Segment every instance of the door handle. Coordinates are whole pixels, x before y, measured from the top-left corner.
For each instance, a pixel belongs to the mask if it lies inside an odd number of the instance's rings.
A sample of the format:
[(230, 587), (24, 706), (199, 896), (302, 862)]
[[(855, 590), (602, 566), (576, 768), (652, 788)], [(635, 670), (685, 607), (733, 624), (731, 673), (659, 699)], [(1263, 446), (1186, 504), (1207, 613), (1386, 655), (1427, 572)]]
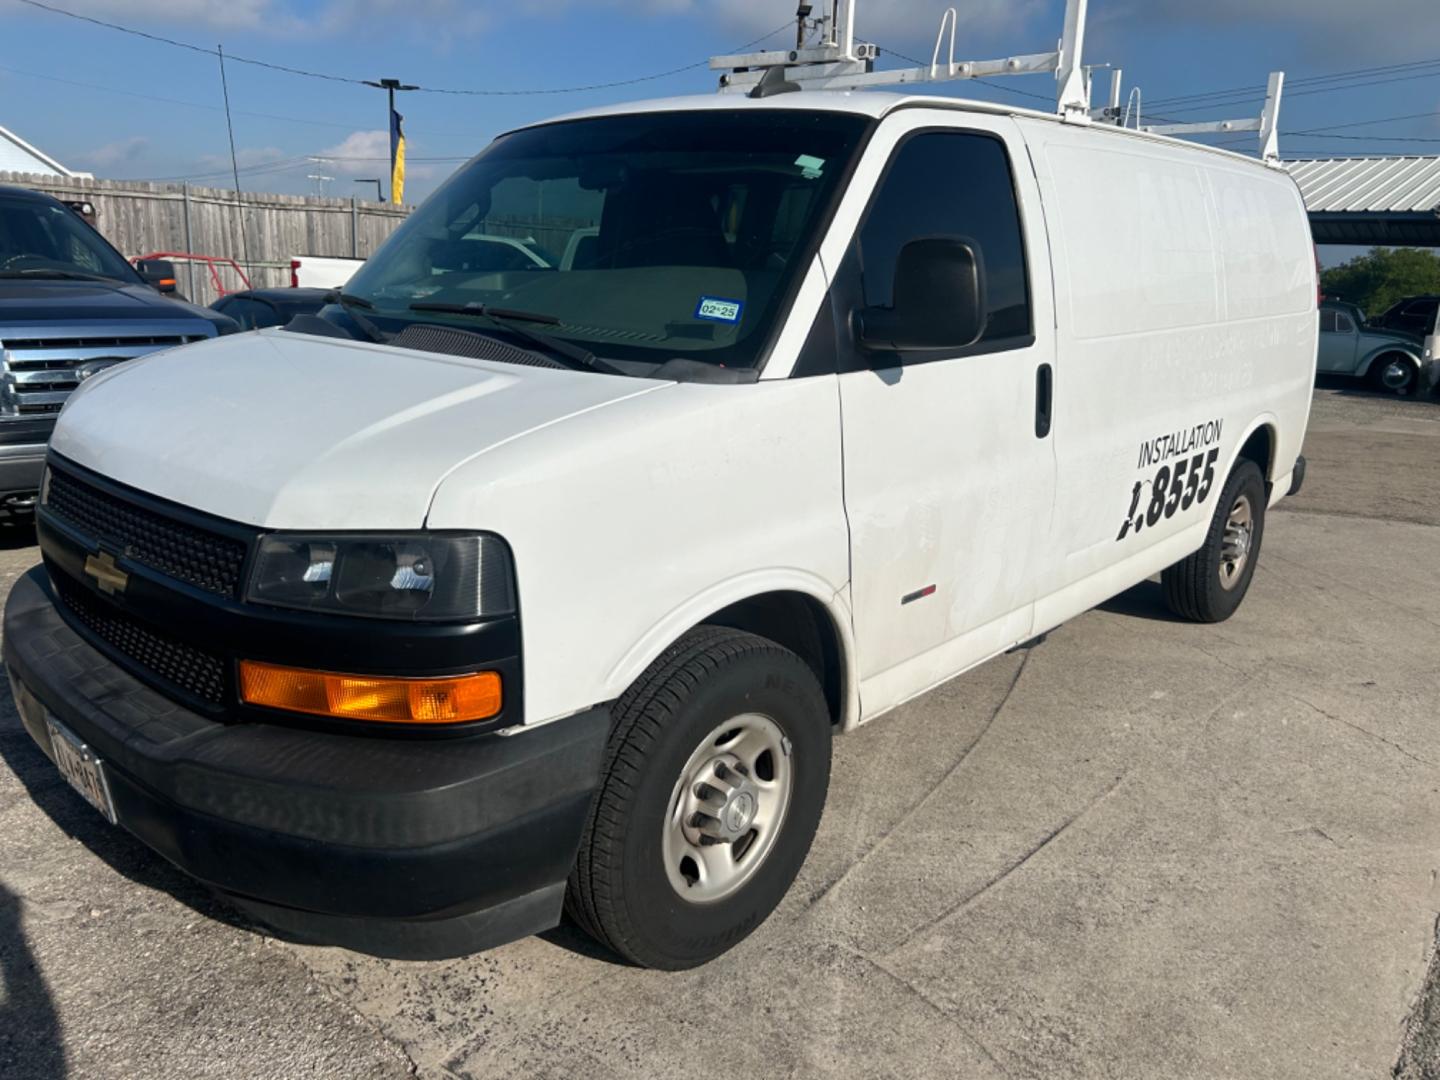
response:
[(1052, 420), (1053, 378), (1051, 365), (1045, 362), (1036, 369), (1036, 395), (1035, 434), (1037, 438), (1046, 438), (1051, 430)]

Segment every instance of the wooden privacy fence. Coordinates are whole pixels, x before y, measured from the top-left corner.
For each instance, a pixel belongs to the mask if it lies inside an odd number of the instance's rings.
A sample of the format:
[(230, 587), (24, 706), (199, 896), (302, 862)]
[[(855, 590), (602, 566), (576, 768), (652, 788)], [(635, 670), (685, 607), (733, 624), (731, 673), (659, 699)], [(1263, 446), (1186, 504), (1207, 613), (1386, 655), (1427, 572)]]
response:
[[(289, 261), (295, 254), (366, 258), (391, 234), (412, 208), (364, 200), (244, 192), (238, 200), (234, 191), (174, 183), (85, 179), (0, 171), (0, 183), (30, 188), (68, 201), (87, 200), (95, 206), (97, 229), (129, 258), (160, 251), (180, 251), (231, 258), (242, 266), (254, 287), (289, 286)], [(210, 304), (218, 295), (204, 266), (179, 263), (176, 275), (183, 295), (197, 303)], [(225, 289), (242, 288), (241, 282), (226, 279)]]

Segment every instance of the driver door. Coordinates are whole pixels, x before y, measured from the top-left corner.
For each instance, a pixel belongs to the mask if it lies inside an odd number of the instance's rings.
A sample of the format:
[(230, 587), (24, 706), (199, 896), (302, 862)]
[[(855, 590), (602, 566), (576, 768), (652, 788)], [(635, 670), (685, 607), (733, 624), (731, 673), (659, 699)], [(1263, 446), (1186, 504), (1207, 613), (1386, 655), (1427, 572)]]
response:
[[(1030, 636), (1040, 560), (1049, 537), (1056, 470), (1048, 421), (1055, 355), (1049, 264), (1035, 183), (1020, 130), (1008, 118), (967, 115), (958, 127), (953, 114), (908, 109), (878, 131), (852, 185), (851, 196), (867, 189), (866, 176), (882, 173), (844, 246), (829, 250), (841, 262), (831, 289), (842, 333), (840, 389), (844, 445), (844, 489), (851, 541), (852, 601), (863, 716), (869, 718)], [(891, 324), (902, 305), (895, 299), (897, 261), (908, 243), (939, 238), (961, 240), (978, 253), (977, 271), (984, 288), (981, 337), (968, 347), (903, 351), (869, 347), (854, 333), (867, 311)]]

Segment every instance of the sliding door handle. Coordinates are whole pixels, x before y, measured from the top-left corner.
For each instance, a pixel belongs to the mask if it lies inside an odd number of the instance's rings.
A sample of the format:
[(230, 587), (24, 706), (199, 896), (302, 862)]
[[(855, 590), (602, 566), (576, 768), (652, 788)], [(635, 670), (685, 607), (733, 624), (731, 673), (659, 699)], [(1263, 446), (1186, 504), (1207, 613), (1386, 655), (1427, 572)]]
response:
[(1053, 375), (1051, 365), (1045, 362), (1037, 368), (1036, 377), (1035, 436), (1042, 439), (1048, 436), (1052, 426), (1053, 386)]

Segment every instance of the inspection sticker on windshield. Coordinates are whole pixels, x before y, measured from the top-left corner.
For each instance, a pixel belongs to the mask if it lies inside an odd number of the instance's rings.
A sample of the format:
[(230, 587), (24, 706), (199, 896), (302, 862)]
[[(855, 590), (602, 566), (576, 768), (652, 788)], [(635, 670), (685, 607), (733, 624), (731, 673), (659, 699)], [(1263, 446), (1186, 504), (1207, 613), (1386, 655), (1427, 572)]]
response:
[(820, 177), (825, 163), (824, 159), (803, 153), (795, 160), (795, 166), (802, 168), (802, 177), (813, 180)]
[(729, 324), (739, 323), (743, 311), (744, 303), (740, 300), (706, 296), (701, 296), (693, 317), (698, 319)]

